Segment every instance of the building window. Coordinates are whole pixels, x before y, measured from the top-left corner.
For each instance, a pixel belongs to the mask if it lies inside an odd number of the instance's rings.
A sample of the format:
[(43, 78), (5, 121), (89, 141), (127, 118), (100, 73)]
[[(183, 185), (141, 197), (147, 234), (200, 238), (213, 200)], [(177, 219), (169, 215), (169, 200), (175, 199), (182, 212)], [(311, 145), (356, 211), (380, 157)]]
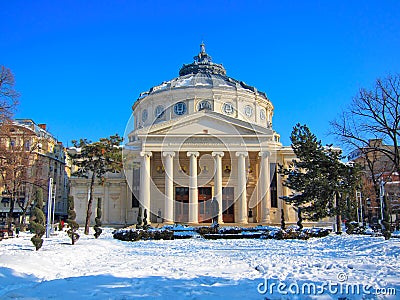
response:
[(277, 172), (276, 163), (271, 163), (270, 166), (270, 178), (272, 178), (270, 186), (271, 202), (271, 206), (272, 208), (276, 208), (278, 207), (278, 203), (277, 184)]
[(25, 151), (29, 151), (30, 149), (30, 141), (28, 140), (29, 141), (25, 141), (24, 148), (25, 146)]
[(148, 117), (148, 113), (147, 109), (144, 109), (142, 112), (142, 122), (146, 122), (146, 121)]
[(132, 208), (138, 208), (140, 203), (139, 202), (139, 196), (140, 178), (140, 168), (134, 168), (133, 171), (133, 182), (132, 189)]
[(177, 115), (182, 115), (186, 113), (186, 104), (183, 102), (179, 102), (174, 105), (174, 113)]
[(232, 103), (228, 102), (226, 103), (224, 103), (223, 106), (223, 112), (229, 115), (233, 114), (234, 112), (234, 108)]
[(198, 111), (205, 110), (212, 110), (212, 106), (210, 102), (206, 100), (201, 101), (198, 105)]
[(260, 119), (264, 121), (266, 118), (266, 114), (265, 109), (262, 108), (260, 111)]
[(163, 119), (165, 116), (165, 110), (163, 106), (161, 105), (160, 105), (156, 107), (155, 111), (155, 115), (156, 119)]
[(251, 117), (253, 113), (253, 109), (252, 106), (248, 105), (247, 104), (244, 108), (244, 112), (247, 117)]

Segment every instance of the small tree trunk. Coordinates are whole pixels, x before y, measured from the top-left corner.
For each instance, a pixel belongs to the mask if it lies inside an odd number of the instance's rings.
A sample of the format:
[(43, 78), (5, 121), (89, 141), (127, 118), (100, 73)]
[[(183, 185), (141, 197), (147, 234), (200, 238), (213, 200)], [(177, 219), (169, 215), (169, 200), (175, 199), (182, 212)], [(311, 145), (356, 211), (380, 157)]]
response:
[(92, 174), (92, 175), (90, 187), (90, 194), (87, 209), (87, 215), (86, 217), (85, 228), (84, 232), (87, 236), (89, 234), (90, 222), (91, 220), (92, 210), (93, 194), (95, 177), (95, 173)]
[(389, 240), (391, 237), (391, 236), (390, 215), (388, 199), (386, 196), (384, 196), (383, 201), (384, 207), (383, 211), (382, 226), (382, 233), (385, 239), (385, 240)]
[(335, 194), (336, 202), (336, 206), (337, 210), (336, 215), (336, 227), (337, 225), (336, 232), (337, 234), (341, 234), (342, 232), (341, 224), (342, 222), (341, 214), (340, 203), (340, 197), (338, 193)]
[(303, 228), (302, 219), (303, 221), (301, 214), (301, 207), (298, 207), (297, 210), (297, 214), (298, 218), (297, 225), (299, 226), (299, 230), (302, 230)]
[(15, 202), (14, 192), (11, 196), (10, 203), (10, 207), (9, 212), (7, 218), (7, 222), (9, 233), (12, 229), (13, 216), (14, 212)]
[(23, 210), (23, 212), (21, 216), (20, 227), (19, 227), (21, 232), (24, 231), (25, 231), (26, 225), (26, 210)]
[(281, 229), (284, 230), (285, 230), (286, 224), (285, 226), (285, 222), (284, 209), (281, 209)]

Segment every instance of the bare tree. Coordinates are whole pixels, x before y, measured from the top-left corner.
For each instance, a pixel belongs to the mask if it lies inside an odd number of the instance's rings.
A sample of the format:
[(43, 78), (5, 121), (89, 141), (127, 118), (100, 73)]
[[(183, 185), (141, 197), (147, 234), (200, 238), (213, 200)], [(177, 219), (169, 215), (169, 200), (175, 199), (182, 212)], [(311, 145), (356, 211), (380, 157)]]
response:
[(12, 115), (13, 109), (17, 106), (19, 94), (15, 91), (14, 86), (15, 82), (14, 77), (10, 69), (0, 65), (0, 122), (1, 124), (5, 121), (10, 119)]
[[(382, 177), (383, 172), (395, 172), (400, 173), (400, 150), (399, 146), (400, 114), (400, 74), (390, 75), (382, 79), (377, 79), (373, 88), (369, 90), (362, 88), (359, 92), (353, 99), (349, 108), (343, 112), (339, 119), (331, 122), (332, 128), (332, 133), (336, 135), (343, 146), (356, 151), (363, 160), (364, 167), (366, 171), (365, 176), (371, 180), (375, 191), (375, 195), (379, 195), (379, 182)], [(384, 207), (388, 208), (387, 200), (384, 196)], [(388, 231), (387, 227), (384, 232)]]
[[(332, 128), (332, 133), (336, 135), (341, 143), (351, 149), (358, 149), (367, 159), (368, 168), (373, 171), (375, 165), (377, 152), (383, 155), (392, 163), (393, 171), (400, 172), (400, 151), (398, 142), (399, 138), (400, 122), (400, 74), (387, 76), (385, 79), (377, 79), (374, 87), (370, 90), (362, 88), (359, 92), (353, 99), (349, 108), (343, 112), (339, 119), (331, 122)], [(381, 140), (391, 147), (382, 147), (381, 142), (371, 143), (370, 140)]]
[(7, 221), (10, 230), (13, 220), (14, 212), (17, 205), (22, 209), (24, 216), (31, 203), (27, 198), (33, 198), (28, 196), (32, 192), (32, 186), (43, 186), (37, 175), (38, 159), (38, 155), (37, 151), (39, 144), (34, 138), (35, 134), (31, 129), (7, 121), (2, 124), (2, 129), (0, 133), (0, 181), (3, 191), (3, 197), (9, 198), (9, 209)]

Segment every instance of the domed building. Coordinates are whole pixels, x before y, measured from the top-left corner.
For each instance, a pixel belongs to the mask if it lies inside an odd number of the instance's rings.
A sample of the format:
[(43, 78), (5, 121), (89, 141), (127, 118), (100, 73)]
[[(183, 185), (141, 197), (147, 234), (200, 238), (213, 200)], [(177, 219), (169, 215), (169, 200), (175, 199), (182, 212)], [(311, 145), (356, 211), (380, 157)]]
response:
[(264, 92), (226, 75), (226, 69), (220, 64), (214, 63), (205, 50), (205, 45), (201, 43), (199, 54), (194, 57), (193, 63), (183, 65), (179, 72), (179, 77), (162, 83), (141, 94), (133, 106), (134, 128), (129, 134), (129, 141), (125, 148), (125, 172), (128, 184), (133, 192), (127, 208), (129, 216), (135, 220), (136, 208), (140, 205), (150, 213), (150, 222), (178, 223), (177, 222), (196, 224), (209, 221), (217, 215), (219, 223), (256, 223), (275, 224), (280, 223), (282, 210), (287, 222), (296, 222), (295, 211), (278, 197), (289, 194), (289, 190), (282, 185), (282, 179), (277, 173), (278, 164), (287, 164), (295, 157), (291, 148), (282, 146), (279, 134), (273, 130), (273, 104)]

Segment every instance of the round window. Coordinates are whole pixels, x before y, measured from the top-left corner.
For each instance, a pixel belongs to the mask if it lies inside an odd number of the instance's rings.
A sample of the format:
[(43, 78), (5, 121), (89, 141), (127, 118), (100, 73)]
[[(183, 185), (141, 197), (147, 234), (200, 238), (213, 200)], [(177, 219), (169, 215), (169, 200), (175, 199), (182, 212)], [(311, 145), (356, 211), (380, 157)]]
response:
[(186, 113), (186, 104), (183, 102), (179, 102), (174, 105), (174, 113), (177, 115), (182, 115)]
[(231, 114), (233, 114), (234, 110), (233, 104), (229, 102), (225, 103), (223, 105), (223, 112), (230, 115)]

